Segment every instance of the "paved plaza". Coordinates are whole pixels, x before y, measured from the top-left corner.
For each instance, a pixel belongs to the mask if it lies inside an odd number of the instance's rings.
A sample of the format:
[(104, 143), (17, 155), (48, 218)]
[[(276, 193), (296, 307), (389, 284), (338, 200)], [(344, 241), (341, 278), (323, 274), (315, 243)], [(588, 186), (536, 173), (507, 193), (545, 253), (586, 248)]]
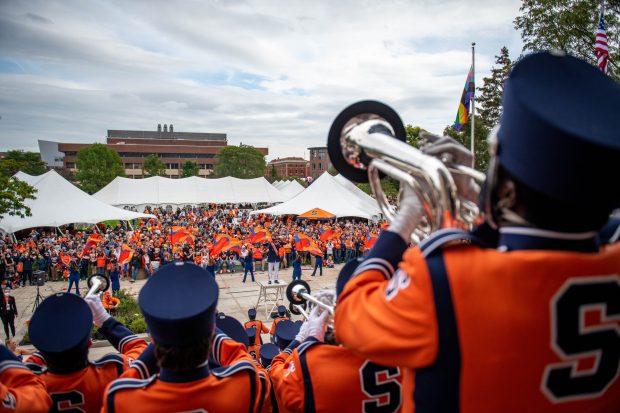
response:
[[(247, 309), (256, 306), (260, 288), (259, 284), (248, 279), (247, 283), (242, 283), (242, 272), (218, 274), (216, 276), (220, 291), (218, 310), (237, 319), (242, 323), (247, 321)], [(15, 298), (19, 314), (16, 320), (16, 341), (20, 342), (27, 330), (27, 322), (31, 317), (37, 292), (37, 288), (33, 286), (29, 286), (11, 291)], [(336, 279), (342, 265), (336, 265), (333, 269), (324, 268), (322, 278), (318, 275), (311, 277), (312, 269), (308, 266), (303, 266), (302, 279), (308, 282), (313, 292), (326, 288), (335, 288)], [(68, 281), (58, 282), (48, 282), (39, 289), (42, 298), (58, 292), (65, 291), (68, 286)], [(134, 284), (127, 281), (121, 281), (121, 288), (137, 299), (139, 291), (147, 280), (137, 280)], [(91, 360), (115, 350), (105, 343), (95, 343), (90, 353)], [(288, 283), (292, 280), (292, 268), (279, 271), (279, 278), (281, 282)], [(269, 327), (271, 326), (271, 319), (266, 317), (264, 306), (260, 306), (257, 310), (257, 317)], [(266, 284), (268, 279), (267, 272), (258, 271), (254, 274), (256, 281)], [(86, 281), (80, 281), (80, 291), (83, 297), (87, 291)], [(284, 304), (288, 308), (288, 302), (284, 296), (284, 301), (280, 300), (280, 304)], [(269, 341), (268, 335), (263, 335), (263, 340)], [(300, 316), (293, 316), (293, 320), (300, 319)], [(24, 348), (31, 348), (29, 345)]]

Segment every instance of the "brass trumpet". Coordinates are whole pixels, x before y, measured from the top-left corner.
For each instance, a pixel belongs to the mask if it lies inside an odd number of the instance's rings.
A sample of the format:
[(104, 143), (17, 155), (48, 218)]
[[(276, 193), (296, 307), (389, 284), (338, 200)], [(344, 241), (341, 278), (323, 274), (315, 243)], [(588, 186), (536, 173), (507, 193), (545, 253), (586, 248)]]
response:
[(329, 312), (329, 318), (326, 325), (333, 330), (333, 321), (336, 293), (329, 294), (331, 304), (327, 304), (320, 300), (310, 294), (311, 291), (308, 283), (302, 280), (295, 280), (287, 286), (286, 292), (286, 296), (290, 303), (289, 308), (292, 314), (301, 315), (307, 320), (309, 317), (309, 313), (314, 306), (319, 307), (323, 310)]
[(438, 229), (446, 227), (458, 226), (470, 228), (481, 213), (474, 202), (459, 198), (457, 190), (452, 174), (464, 174), (480, 184), (486, 179), (484, 174), (472, 168), (452, 163), (449, 157), (436, 158), (425, 154), (405, 142), (406, 136), (404, 125), (397, 113), (387, 105), (374, 101), (362, 101), (345, 108), (335, 119), (330, 129), (327, 143), (330, 159), (334, 167), (345, 177), (354, 182), (369, 182), (381, 210), (385, 217), (390, 221), (395, 217), (395, 210), (389, 203), (380, 185), (380, 179), (387, 175), (399, 181), (402, 187), (407, 184), (420, 199), (424, 210), (424, 215), (420, 224), (412, 236), (412, 241), (416, 243)]

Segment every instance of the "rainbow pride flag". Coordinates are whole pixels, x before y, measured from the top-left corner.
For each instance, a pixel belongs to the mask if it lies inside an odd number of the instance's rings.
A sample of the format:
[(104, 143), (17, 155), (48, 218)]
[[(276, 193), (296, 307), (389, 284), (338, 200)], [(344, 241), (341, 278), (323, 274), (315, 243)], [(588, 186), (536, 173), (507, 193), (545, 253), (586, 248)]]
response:
[(456, 118), (454, 124), (454, 129), (460, 131), (467, 122), (469, 118), (470, 110), (470, 106), (471, 100), (475, 94), (475, 81), (474, 76), (473, 65), (472, 65), (468, 74), (464, 88), (458, 108)]

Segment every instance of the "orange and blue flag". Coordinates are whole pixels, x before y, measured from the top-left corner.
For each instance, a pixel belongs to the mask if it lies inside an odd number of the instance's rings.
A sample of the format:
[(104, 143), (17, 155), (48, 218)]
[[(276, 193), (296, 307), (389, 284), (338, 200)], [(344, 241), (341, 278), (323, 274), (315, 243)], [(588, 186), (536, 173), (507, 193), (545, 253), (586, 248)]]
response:
[(322, 241), (326, 241), (331, 239), (335, 237), (336, 236), (336, 232), (328, 225), (321, 225), (323, 226), (319, 226), (320, 240)]
[(272, 238), (270, 231), (261, 227), (253, 227), (255, 228), (251, 228), (251, 235), (250, 242), (253, 244), (262, 244), (270, 241)]
[(171, 244), (181, 243), (185, 242), (190, 243), (194, 243), (194, 235), (188, 230), (182, 227), (178, 226), (173, 226), (171, 230)]
[(134, 250), (124, 243), (121, 248), (121, 252), (118, 259), (119, 264), (128, 264), (133, 256), (134, 254)]
[(475, 83), (473, 65), (472, 65), (468, 74), (462, 95), (457, 112), (456, 118), (454, 124), (454, 130), (460, 131), (467, 122), (469, 118), (470, 112), (471, 101), (475, 94)]

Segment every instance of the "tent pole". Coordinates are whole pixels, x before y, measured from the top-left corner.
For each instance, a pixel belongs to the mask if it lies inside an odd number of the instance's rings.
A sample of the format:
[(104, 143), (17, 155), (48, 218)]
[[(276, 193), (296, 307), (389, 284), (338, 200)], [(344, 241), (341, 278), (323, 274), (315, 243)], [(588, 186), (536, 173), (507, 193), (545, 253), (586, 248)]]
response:
[(15, 233), (11, 233), (11, 235), (15, 244), (17, 244), (17, 239), (15, 235)]
[(131, 224), (131, 220), (128, 220), (127, 222), (132, 231), (134, 230), (133, 227), (132, 222)]
[(59, 227), (56, 227), (57, 231), (58, 230), (61, 235), (62, 236), (64, 237), (65, 235), (60, 229)]

